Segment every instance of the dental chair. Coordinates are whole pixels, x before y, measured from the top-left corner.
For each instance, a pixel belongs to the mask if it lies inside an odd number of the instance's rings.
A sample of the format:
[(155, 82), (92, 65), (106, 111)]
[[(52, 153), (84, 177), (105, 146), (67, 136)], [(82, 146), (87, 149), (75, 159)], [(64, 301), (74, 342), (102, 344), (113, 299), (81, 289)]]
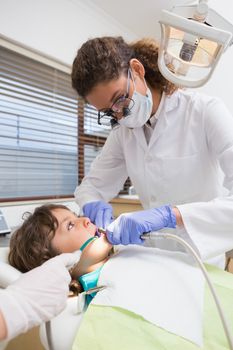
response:
[(21, 274), (21, 272), (16, 269), (8, 264), (8, 258), (9, 248), (7, 247), (0, 247), (0, 288), (6, 288), (9, 284), (13, 283), (16, 279), (18, 279)]
[[(5, 288), (10, 284), (17, 280), (21, 274), (18, 270), (8, 264), (8, 258), (9, 248), (7, 247), (0, 247), (0, 288), (4, 289)], [(3, 341), (5, 342), (0, 342), (0, 350), (1, 350), (5, 349), (8, 343), (7, 341)]]
[(78, 297), (69, 297), (66, 308), (58, 316), (54, 318), (49, 322), (40, 326), (40, 338), (42, 343), (46, 350), (63, 350), (72, 349), (72, 345), (82, 320), (84, 313), (77, 314), (77, 309)]
[[(84, 316), (84, 311), (79, 314), (77, 313), (78, 307), (78, 297), (69, 297), (67, 303), (67, 305), (63, 312), (49, 322), (40, 326), (40, 338), (41, 342), (46, 350), (65, 350), (72, 349), (72, 345), (76, 335), (78, 331)], [(10, 248), (0, 247), (0, 288), (5, 288), (11, 283), (17, 279), (21, 274), (20, 272), (8, 264), (7, 260), (9, 249)], [(4, 345), (0, 343), (0, 350), (4, 350), (7, 345), (5, 342)], [(230, 255), (232, 258), (232, 251)]]

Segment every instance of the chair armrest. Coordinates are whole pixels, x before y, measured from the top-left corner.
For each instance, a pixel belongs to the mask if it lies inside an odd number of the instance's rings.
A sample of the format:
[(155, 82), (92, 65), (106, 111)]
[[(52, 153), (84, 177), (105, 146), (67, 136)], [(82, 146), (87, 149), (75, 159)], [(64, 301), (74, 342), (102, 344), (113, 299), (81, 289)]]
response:
[[(77, 314), (77, 301), (78, 297), (72, 297), (68, 298), (67, 305), (65, 309), (57, 316), (50, 321), (51, 337), (51, 341), (54, 349), (58, 350), (71, 349), (76, 335), (81, 324), (84, 313)], [(40, 338), (42, 343), (46, 350), (49, 350), (47, 339), (46, 330), (45, 324), (40, 326)]]

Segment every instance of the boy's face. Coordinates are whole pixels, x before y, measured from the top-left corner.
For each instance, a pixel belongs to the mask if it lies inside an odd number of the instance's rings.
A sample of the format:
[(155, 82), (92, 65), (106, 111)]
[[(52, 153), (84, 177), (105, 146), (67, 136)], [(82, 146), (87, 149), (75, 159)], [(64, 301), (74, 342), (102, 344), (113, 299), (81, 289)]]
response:
[(58, 223), (58, 227), (55, 234), (54, 238), (52, 240), (52, 245), (61, 253), (73, 252), (79, 249), (87, 240), (95, 235), (97, 229), (95, 225), (91, 223), (89, 218), (85, 217), (77, 217), (74, 213), (67, 209), (68, 210), (60, 208), (52, 210), (52, 214), (57, 218)]

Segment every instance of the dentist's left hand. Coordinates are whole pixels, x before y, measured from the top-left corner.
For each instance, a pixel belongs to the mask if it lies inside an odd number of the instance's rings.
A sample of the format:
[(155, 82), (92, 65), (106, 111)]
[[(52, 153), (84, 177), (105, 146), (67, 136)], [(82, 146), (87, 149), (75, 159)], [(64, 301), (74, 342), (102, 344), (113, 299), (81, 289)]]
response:
[(105, 229), (113, 220), (113, 209), (111, 205), (103, 201), (94, 201), (92, 202), (86, 203), (83, 207), (83, 212), (84, 216), (88, 217), (91, 221), (93, 223), (99, 228), (101, 228)]
[(49, 260), (40, 266), (24, 274), (17, 280), (5, 289), (0, 291), (0, 308), (6, 324), (7, 332), (7, 339), (10, 339), (21, 333), (25, 332), (31, 328), (51, 319), (58, 314), (65, 308), (71, 279), (68, 269), (69, 268), (79, 261), (81, 252), (76, 252), (74, 253), (68, 253), (57, 256)]

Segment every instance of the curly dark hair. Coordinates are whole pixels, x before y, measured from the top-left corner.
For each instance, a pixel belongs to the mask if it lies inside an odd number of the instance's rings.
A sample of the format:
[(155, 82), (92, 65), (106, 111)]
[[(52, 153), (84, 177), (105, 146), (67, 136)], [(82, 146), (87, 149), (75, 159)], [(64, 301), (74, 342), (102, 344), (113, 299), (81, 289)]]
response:
[(47, 205), (43, 205), (35, 209), (34, 214), (28, 213), (23, 214), (28, 214), (21, 227), (14, 232), (10, 241), (10, 250), (8, 258), (10, 264), (22, 272), (26, 272), (34, 268), (39, 266), (46, 261), (60, 253), (52, 247), (51, 242), (55, 234), (58, 224), (56, 217), (52, 214), (52, 210), (57, 209), (64, 209), (69, 210), (65, 205), (59, 205), (49, 204)]
[(98, 83), (103, 82), (107, 82), (118, 78), (122, 73), (126, 75), (129, 67), (129, 63), (132, 58), (136, 58), (143, 64), (146, 73), (145, 78), (146, 80), (152, 88), (156, 88), (168, 94), (173, 93), (178, 87), (165, 79), (159, 71), (157, 62), (158, 56), (158, 44), (152, 39), (143, 39), (131, 44), (127, 44), (122, 37), (101, 37), (99, 38), (91, 39), (84, 43), (78, 51), (73, 63), (71, 76), (72, 78), (72, 85), (81, 97), (85, 98)]
[(145, 79), (148, 84), (153, 88), (157, 89), (162, 92), (164, 92), (168, 95), (170, 95), (179, 88), (177, 86), (169, 81), (161, 74), (159, 70), (157, 60), (158, 62), (158, 56), (159, 46), (155, 40), (150, 38), (144, 38), (134, 43), (130, 44), (131, 47), (134, 51), (134, 57), (140, 61), (144, 67), (145, 71)]
[(122, 37), (101, 37), (99, 38), (91, 39), (84, 43), (78, 51), (73, 63), (71, 76), (72, 78), (72, 86), (77, 91), (80, 96), (85, 97), (98, 83), (118, 78), (122, 72), (126, 73), (128, 68), (130, 59), (133, 57), (133, 50), (125, 42)]

